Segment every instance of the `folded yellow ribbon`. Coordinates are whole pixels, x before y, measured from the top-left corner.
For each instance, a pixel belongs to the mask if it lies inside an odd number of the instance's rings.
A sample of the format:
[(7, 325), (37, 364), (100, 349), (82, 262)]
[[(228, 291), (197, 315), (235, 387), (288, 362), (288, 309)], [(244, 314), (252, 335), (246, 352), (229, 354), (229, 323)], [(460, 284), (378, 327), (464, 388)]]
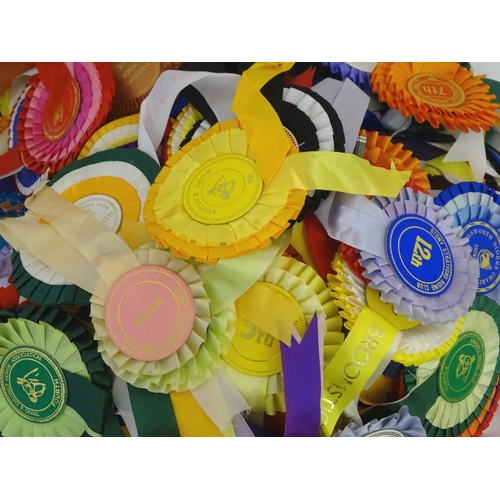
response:
[(251, 150), (254, 154), (257, 167), (265, 185), (269, 185), (291, 147), (291, 143), (286, 134), (279, 118), (275, 110), (261, 92), (261, 88), (275, 76), (290, 69), (294, 63), (255, 63), (247, 70), (243, 72), (235, 94), (231, 110), (236, 114), (247, 135)]

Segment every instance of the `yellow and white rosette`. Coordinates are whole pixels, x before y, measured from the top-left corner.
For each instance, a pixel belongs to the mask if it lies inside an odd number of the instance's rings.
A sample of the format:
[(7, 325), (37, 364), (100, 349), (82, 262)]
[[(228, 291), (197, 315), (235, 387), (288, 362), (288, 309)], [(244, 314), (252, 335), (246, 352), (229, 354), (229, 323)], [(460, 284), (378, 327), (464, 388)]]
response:
[[(341, 318), (324, 282), (311, 267), (292, 258), (283, 256), (277, 258), (267, 272), (263, 274), (259, 281), (236, 301), (236, 330), (229, 351), (222, 355), (224, 370), (252, 408), (254, 418), (261, 418), (263, 414), (274, 415), (278, 412), (286, 412), (286, 406), (279, 338), (273, 333), (273, 321), (288, 315), (287, 324), (292, 322), (299, 334), (303, 335), (315, 313), (325, 314), (323, 360), (325, 365), (329, 363), (338, 350), (344, 339), (344, 335), (341, 331)], [(277, 295), (282, 305), (282, 311), (272, 299)], [(295, 312), (299, 313), (296, 319), (292, 317)]]
[(335, 274), (328, 276), (330, 287), (336, 303), (340, 309), (339, 313), (345, 320), (344, 326), (351, 331), (364, 306), (368, 306), (383, 316), (397, 318), (398, 326), (402, 334), (398, 348), (394, 355), (393, 360), (406, 366), (413, 365), (419, 365), (442, 357), (452, 348), (460, 332), (463, 322), (461, 317), (458, 321), (435, 325), (423, 325), (416, 321), (411, 322), (403, 315), (396, 315), (392, 310), (392, 305), (381, 302), (379, 293), (368, 286), (356, 276), (346, 263), (340, 252), (335, 255), (332, 265)]

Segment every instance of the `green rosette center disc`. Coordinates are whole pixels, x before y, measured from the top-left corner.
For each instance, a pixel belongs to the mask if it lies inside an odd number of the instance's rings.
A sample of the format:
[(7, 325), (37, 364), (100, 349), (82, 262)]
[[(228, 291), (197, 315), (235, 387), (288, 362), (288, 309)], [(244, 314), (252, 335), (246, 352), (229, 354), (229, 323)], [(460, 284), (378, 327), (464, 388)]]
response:
[(32, 346), (20, 346), (12, 349), (4, 356), (0, 369), (0, 387), (7, 402), (16, 413), (28, 421), (39, 423), (44, 423), (53, 420), (62, 412), (66, 404), (67, 393), (66, 382), (63, 372), (55, 359), (43, 350)]

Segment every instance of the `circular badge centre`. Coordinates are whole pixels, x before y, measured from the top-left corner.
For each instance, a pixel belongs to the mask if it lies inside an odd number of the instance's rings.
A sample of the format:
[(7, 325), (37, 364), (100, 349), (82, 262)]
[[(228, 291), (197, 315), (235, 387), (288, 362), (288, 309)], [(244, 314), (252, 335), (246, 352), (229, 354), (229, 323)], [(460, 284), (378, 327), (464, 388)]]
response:
[(74, 204), (92, 215), (107, 226), (113, 231), (116, 232), (120, 226), (122, 218), (122, 211), (118, 202), (109, 196), (100, 194), (90, 195), (77, 200)]
[(195, 317), (194, 300), (188, 286), (176, 273), (159, 266), (142, 266), (126, 273), (119, 278), (112, 287), (105, 302), (105, 325), (112, 341), (123, 353), (134, 359), (145, 361), (152, 361), (165, 358), (177, 351), (186, 340), (192, 329)]
[(461, 87), (457, 83), (450, 79), (441, 75), (433, 74), (419, 74), (410, 79), (408, 83), (408, 90), (413, 96), (426, 103), (442, 107), (456, 107), (462, 104), (465, 100), (465, 95)]
[(154, 62), (138, 62), (128, 63), (122, 62), (120, 63), (109, 63), (115, 79), (116, 85), (116, 97), (124, 99), (138, 98), (148, 93), (152, 88), (157, 79), (160, 74), (160, 63)]
[(78, 85), (73, 78), (62, 78), (57, 81), (49, 95), (44, 108), (42, 120), (43, 133), (49, 141), (57, 141), (66, 135), (72, 126), (76, 118), (80, 104), (80, 93)]
[(14, 411), (23, 418), (32, 422), (43, 423), (53, 420), (62, 412), (66, 404), (67, 392), (66, 381), (62, 370), (56, 360), (46, 352), (34, 346), (20, 346), (12, 349), (6, 353), (0, 366), (0, 387), (7, 402)]
[(427, 296), (438, 296), (445, 292), (451, 284), (454, 272), (452, 252), (447, 240), (438, 227), (424, 217), (414, 214), (409, 215), (403, 215), (394, 220), (389, 227), (386, 239), (386, 248), (390, 265), (398, 278), (410, 289), (420, 295)]
[(440, 395), (448, 402), (452, 403), (456, 403), (461, 401), (471, 394), (478, 382), (483, 371), (485, 360), (485, 346), (481, 336), (473, 332), (469, 332), (461, 335), (452, 349), (442, 360), (439, 372), (438, 386)]
[(261, 195), (262, 187), (262, 180), (259, 174), (254, 161), (244, 156), (236, 155), (226, 155), (210, 161), (199, 168), (190, 178), (183, 192), (183, 199), (184, 207), (190, 216), (196, 221), (207, 224), (223, 224), (237, 219), (249, 211), (255, 204)]
[(480, 273), (478, 283), (478, 294), (484, 294), (488, 293), (497, 287), (500, 282), (500, 238), (498, 233), (495, 228), (486, 222), (479, 220), (472, 220), (463, 226), (463, 230), (461, 236), (469, 239), (469, 244), (471, 248), (471, 256), (477, 259), (479, 263)]
[[(282, 366), (280, 346), (280, 341), (251, 322), (237, 315), (235, 324), (236, 328), (228, 353), (222, 355), (223, 359), (233, 368), (242, 373), (253, 376), (267, 376), (278, 373), (282, 371)], [(306, 322), (305, 317), (302, 313), (293, 324), (300, 336), (304, 336), (306, 329)], [(264, 283), (266, 286), (279, 293), (292, 302), (298, 304), (294, 297), (284, 289), (276, 285), (269, 283)]]

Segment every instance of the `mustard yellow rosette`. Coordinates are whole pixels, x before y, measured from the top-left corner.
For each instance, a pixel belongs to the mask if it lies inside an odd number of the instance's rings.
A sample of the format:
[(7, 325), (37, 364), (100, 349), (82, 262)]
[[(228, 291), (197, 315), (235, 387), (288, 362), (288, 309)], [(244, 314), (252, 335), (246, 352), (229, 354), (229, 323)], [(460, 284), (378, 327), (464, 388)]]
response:
[(390, 304), (384, 304), (380, 299), (379, 293), (369, 287), (354, 274), (339, 251), (334, 257), (332, 268), (335, 274), (328, 275), (329, 285), (336, 303), (340, 309), (339, 313), (345, 320), (344, 325), (349, 331), (353, 328), (363, 308), (367, 306), (372, 308), (383, 316), (397, 320), (397, 326), (402, 333), (398, 349), (394, 355), (393, 360), (406, 366), (413, 365), (419, 365), (442, 357), (452, 348), (458, 337), (463, 323), (462, 317), (458, 321), (435, 325), (422, 325), (417, 321), (411, 322), (403, 315), (395, 315)]
[[(277, 258), (270, 268), (249, 291), (236, 301), (236, 330), (229, 351), (223, 355), (223, 368), (251, 407), (253, 412), (250, 418), (259, 419), (265, 414), (274, 415), (278, 412), (286, 412), (286, 406), (280, 347), (280, 341), (270, 333), (271, 325), (266, 329), (266, 318), (275, 318), (280, 314), (271, 302), (267, 300), (267, 294), (275, 293), (288, 299), (290, 312), (294, 306), (299, 306), (300, 315), (293, 323), (299, 334), (303, 335), (315, 313), (325, 314), (324, 365), (328, 364), (337, 352), (344, 339), (344, 334), (340, 333), (341, 323), (337, 308), (325, 283), (311, 267), (292, 258), (283, 256)], [(263, 297), (265, 293), (268, 310), (264, 310), (261, 304), (255, 305), (255, 295)]]
[(289, 221), (297, 217), (304, 203), (307, 191), (298, 189), (283, 189), (273, 181), (265, 188), (256, 166), (254, 157), (249, 145), (246, 134), (236, 119), (216, 124), (199, 137), (191, 141), (169, 159), (151, 187), (144, 209), (144, 220), (152, 238), (166, 248), (172, 247), (172, 254), (187, 259), (194, 256), (200, 262), (215, 263), (220, 257), (231, 258), (264, 247), (284, 232), (289, 225)]
[(185, 261), (172, 256), (168, 251), (153, 243), (142, 246), (133, 252), (141, 266), (158, 266), (174, 272), (188, 287), (194, 302), (194, 320), (192, 329), (183, 345), (176, 351), (167, 357), (153, 361), (146, 361), (135, 359), (120, 350), (109, 335), (105, 319), (105, 308), (107, 297), (93, 295), (91, 299), (91, 315), (95, 330), (95, 339), (98, 343), (98, 349), (106, 363), (116, 375), (135, 387), (144, 388), (152, 392), (167, 393), (171, 391), (182, 391), (191, 389), (199, 385), (213, 375), (220, 362), (220, 353), (228, 350), (234, 330), (234, 306), (230, 306), (217, 314), (212, 313), (209, 297), (195, 266)]
[(487, 130), (494, 125), (498, 118), (496, 111), (499, 105), (493, 102), (495, 96), (489, 93), (489, 86), (484, 84), (480, 76), (476, 76), (458, 63), (428, 62), (397, 62), (395, 63), (379, 63), (374, 69), (371, 79), (373, 91), (378, 94), (379, 100), (400, 111), (403, 116), (413, 116), (420, 124), (427, 120), (435, 129), (442, 125), (453, 132), (457, 129), (467, 133), (470, 128), (476, 132)]

